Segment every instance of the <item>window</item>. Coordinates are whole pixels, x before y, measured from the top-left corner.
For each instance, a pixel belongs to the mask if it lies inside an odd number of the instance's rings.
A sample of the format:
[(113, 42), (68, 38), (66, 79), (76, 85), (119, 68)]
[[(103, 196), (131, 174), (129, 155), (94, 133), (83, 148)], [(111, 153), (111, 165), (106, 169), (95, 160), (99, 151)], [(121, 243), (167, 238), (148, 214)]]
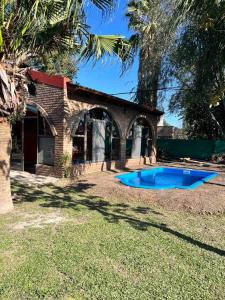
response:
[(97, 162), (108, 160), (115, 160), (119, 159), (120, 155), (120, 137), (118, 129), (116, 124), (107, 112), (100, 108), (96, 108), (91, 110), (83, 116), (78, 125), (77, 129), (73, 138), (73, 163), (79, 163), (88, 161)]
[(16, 121), (16, 122), (12, 124), (12, 153), (14, 154), (22, 153), (22, 122), (20, 121)]
[(38, 163), (51, 166), (54, 165), (54, 137), (43, 136), (39, 136), (38, 151)]
[(52, 135), (50, 127), (45, 118), (44, 119), (38, 111), (38, 135), (41, 136), (50, 136)]
[(120, 137), (118, 129), (115, 123), (113, 121), (112, 126), (111, 132), (112, 136), (111, 151), (112, 160), (119, 160), (120, 158)]
[(79, 162), (83, 162), (84, 160), (84, 155), (85, 151), (84, 147), (85, 129), (85, 124), (84, 120), (80, 120), (76, 131), (75, 136), (73, 139), (73, 159), (74, 163)]
[(52, 133), (49, 125), (45, 118), (41, 116), (41, 115), (38, 111), (38, 163), (47, 165), (52, 166), (54, 165), (54, 154), (55, 140), (53, 135), (52, 137)]
[(151, 128), (146, 119), (141, 117), (134, 122), (128, 134), (126, 142), (126, 157), (129, 158), (133, 158), (143, 156), (143, 157), (148, 156), (149, 156), (151, 151), (152, 145), (152, 133)]
[(128, 134), (128, 136), (126, 142), (126, 156), (127, 158), (131, 158), (132, 156), (132, 146), (133, 136), (133, 132), (134, 126), (132, 126)]

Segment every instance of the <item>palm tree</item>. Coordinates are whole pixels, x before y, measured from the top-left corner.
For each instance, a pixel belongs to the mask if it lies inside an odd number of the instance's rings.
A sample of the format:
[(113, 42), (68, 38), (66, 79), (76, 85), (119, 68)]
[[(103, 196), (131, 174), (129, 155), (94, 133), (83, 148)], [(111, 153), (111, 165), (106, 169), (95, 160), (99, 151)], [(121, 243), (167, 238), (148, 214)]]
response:
[(145, 0), (132, 0), (128, 3), (128, 7), (126, 15), (129, 21), (129, 27), (134, 33), (130, 39), (133, 51), (132, 50), (133, 55), (132, 59), (128, 61), (128, 66), (132, 64), (137, 53), (139, 53), (138, 85), (135, 100), (140, 103), (145, 104), (154, 108), (157, 106), (158, 94), (157, 93), (162, 76), (163, 71), (162, 66), (165, 61), (167, 48), (169, 47), (175, 34), (175, 27), (172, 22), (173, 8), (173, 0), (151, 0), (153, 1)]
[[(85, 5), (86, 1), (76, 0), (0, 0), (0, 214), (9, 211), (13, 206), (11, 197), (9, 172), (10, 170), (11, 137), (10, 128), (10, 120), (19, 114), (23, 114), (25, 109), (25, 99), (24, 92), (28, 81), (27, 68), (26, 66), (30, 59), (41, 59), (54, 53), (63, 53), (67, 51), (75, 53), (88, 60), (93, 56), (97, 59), (105, 54), (112, 54), (121, 55), (124, 48), (124, 43), (121, 36), (98, 36), (90, 33), (85, 16)], [(113, 0), (91, 0), (92, 4), (104, 12), (110, 10), (113, 6)]]

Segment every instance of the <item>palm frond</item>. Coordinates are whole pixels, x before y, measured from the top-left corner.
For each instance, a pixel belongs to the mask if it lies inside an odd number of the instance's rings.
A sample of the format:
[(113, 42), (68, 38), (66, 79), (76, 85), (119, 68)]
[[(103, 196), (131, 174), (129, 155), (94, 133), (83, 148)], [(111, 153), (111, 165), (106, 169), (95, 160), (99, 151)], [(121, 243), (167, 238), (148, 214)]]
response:
[(120, 36), (112, 35), (98, 35), (90, 34), (87, 38), (85, 43), (81, 51), (80, 58), (82, 59), (89, 60), (92, 58), (97, 59), (97, 60), (101, 58), (105, 55), (115, 55), (122, 59), (127, 55), (130, 46), (128, 42), (129, 41), (124, 40), (124, 37)]
[[(42, 60), (53, 55), (69, 53), (73, 53), (83, 59), (89, 60), (92, 57), (97, 60), (105, 55), (115, 55), (120, 58), (128, 56), (129, 43), (123, 39), (123, 37), (114, 35), (106, 36), (105, 35), (99, 36), (89, 33), (90, 29), (86, 22), (85, 7), (86, 0), (0, 0), (0, 67), (6, 64), (5, 70), (9, 80), (9, 87), (4, 84), (3, 70), (0, 74), (0, 110), (10, 113), (18, 108), (20, 102), (17, 91), (22, 89), (24, 82), (19, 80), (14, 71), (9, 75), (9, 69), (15, 70), (19, 70), (31, 59)], [(114, 0), (89, 0), (93, 5), (104, 13), (113, 9), (114, 5)], [(11, 83), (15, 83), (15, 88)]]
[(104, 12), (109, 11), (111, 11), (113, 9), (115, 2), (114, 4), (114, 0), (91, 0), (91, 1), (96, 7)]

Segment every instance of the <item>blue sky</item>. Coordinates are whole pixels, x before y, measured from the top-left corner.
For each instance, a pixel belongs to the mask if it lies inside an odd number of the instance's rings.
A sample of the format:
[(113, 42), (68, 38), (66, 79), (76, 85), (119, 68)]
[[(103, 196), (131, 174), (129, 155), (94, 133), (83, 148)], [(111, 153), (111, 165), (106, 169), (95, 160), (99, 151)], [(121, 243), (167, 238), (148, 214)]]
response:
[[(137, 76), (138, 62), (136, 58), (134, 65), (125, 73), (121, 77), (121, 63), (118, 59), (110, 57), (106, 57), (93, 65), (93, 62), (85, 63), (81, 63), (79, 66), (79, 71), (76, 80), (79, 84), (98, 90), (111, 94), (131, 91), (137, 84)], [(102, 17), (101, 13), (90, 4), (87, 10), (88, 23), (91, 27), (91, 32), (98, 34), (117, 34), (129, 37), (131, 34), (128, 29), (125, 13), (127, 1), (119, 0), (114, 12), (110, 17)], [(165, 119), (172, 125), (181, 127), (182, 123), (178, 117), (169, 113), (167, 107), (168, 104), (167, 95), (165, 95), (165, 100), (163, 104), (165, 115)], [(119, 97), (130, 100), (130, 94), (126, 94), (124, 95), (120, 95)]]

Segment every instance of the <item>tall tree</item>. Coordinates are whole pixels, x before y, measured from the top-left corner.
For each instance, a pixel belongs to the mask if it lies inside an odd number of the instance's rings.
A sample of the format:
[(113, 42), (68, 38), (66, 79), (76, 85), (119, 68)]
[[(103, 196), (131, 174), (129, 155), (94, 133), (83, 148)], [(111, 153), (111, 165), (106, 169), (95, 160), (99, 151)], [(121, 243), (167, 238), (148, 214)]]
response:
[(129, 2), (126, 15), (129, 21), (129, 27), (134, 33), (130, 39), (131, 44), (133, 47), (133, 55), (130, 63), (133, 63), (133, 60), (137, 53), (139, 54), (138, 83), (136, 97), (136, 101), (155, 108), (157, 106), (158, 98), (158, 88), (166, 83), (166, 78), (165, 71), (166, 69), (168, 49), (174, 39), (175, 33), (175, 24), (173, 21), (173, 16), (174, 0), (131, 0)]
[(180, 111), (183, 116), (188, 129), (188, 133), (190, 137), (200, 137), (212, 139), (213, 138), (224, 137), (225, 128), (223, 122), (225, 110), (224, 102), (225, 98), (225, 1), (207, 0), (200, 1), (192, 0), (185, 1), (179, 0), (178, 5), (180, 30), (171, 57), (171, 61), (173, 74), (181, 87), (172, 97), (170, 106), (172, 111), (176, 110)]
[[(98, 36), (90, 33), (85, 16), (85, 1), (78, 0), (0, 0), (0, 144), (0, 214), (13, 208), (10, 189), (10, 158), (11, 146), (10, 119), (19, 113), (23, 113), (25, 109), (25, 100), (24, 91), (27, 81), (27, 68), (25, 67), (30, 59), (43, 59), (54, 53), (60, 54), (72, 51), (88, 59), (93, 56), (97, 59), (105, 54), (112, 54), (121, 55), (124, 48), (124, 44), (123, 39), (119, 36)], [(113, 5), (113, 0), (91, 0), (92, 4), (104, 12), (110, 10)]]
[(31, 60), (27, 62), (29, 67), (33, 68), (39, 71), (46, 72), (50, 74), (59, 75), (64, 76), (72, 80), (76, 75), (78, 70), (78, 65), (77, 61), (76, 56), (73, 52), (74, 51), (68, 51), (60, 53), (60, 54), (56, 52), (52, 53), (48, 56), (31, 59)]

